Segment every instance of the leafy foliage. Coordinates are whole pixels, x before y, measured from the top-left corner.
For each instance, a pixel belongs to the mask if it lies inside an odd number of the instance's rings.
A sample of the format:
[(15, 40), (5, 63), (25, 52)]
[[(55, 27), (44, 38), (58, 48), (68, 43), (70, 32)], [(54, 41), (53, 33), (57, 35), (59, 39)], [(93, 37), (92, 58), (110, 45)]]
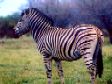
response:
[(0, 37), (3, 38), (5, 36), (10, 37), (9, 34), (9, 32), (10, 34), (12, 30), (11, 30), (14, 26), (18, 20), (19, 18), (19, 16), (16, 12), (14, 15), (10, 15), (6, 17), (0, 17)]

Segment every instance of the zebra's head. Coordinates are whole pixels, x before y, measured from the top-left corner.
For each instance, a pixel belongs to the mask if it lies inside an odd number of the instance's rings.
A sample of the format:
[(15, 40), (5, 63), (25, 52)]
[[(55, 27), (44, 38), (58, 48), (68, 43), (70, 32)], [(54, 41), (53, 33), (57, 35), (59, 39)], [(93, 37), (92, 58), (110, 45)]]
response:
[(24, 10), (23, 10), (21, 14), (21, 17), (16, 26), (15, 25), (15, 30), (16, 34), (20, 36), (30, 31), (31, 29), (32, 31), (34, 27), (39, 28), (37, 29), (42, 28), (43, 23), (45, 22), (49, 25), (53, 26), (53, 20), (49, 17), (36, 8), (28, 8)]
[(18, 22), (14, 28), (15, 28), (15, 33), (20, 36), (30, 31), (30, 27), (29, 22), (30, 21), (29, 17), (30, 9), (28, 9), (30, 8), (26, 9), (22, 11), (21, 16)]

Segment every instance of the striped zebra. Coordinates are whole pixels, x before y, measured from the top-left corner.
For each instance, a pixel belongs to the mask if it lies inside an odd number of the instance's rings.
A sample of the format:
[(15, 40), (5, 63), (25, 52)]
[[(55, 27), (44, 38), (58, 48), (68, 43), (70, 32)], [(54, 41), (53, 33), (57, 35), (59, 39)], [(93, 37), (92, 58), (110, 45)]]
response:
[(90, 74), (91, 84), (93, 84), (95, 83), (95, 79), (97, 76), (101, 77), (103, 72), (103, 66), (102, 53), (103, 35), (101, 31), (97, 27), (92, 25), (86, 24), (79, 25), (74, 28), (72, 28), (66, 29), (53, 27), (53, 22), (49, 17), (44, 14), (39, 10), (35, 8), (29, 8), (27, 9), (26, 9), (22, 12), (21, 17), (16, 26), (15, 27), (15, 33), (16, 35), (21, 36), (25, 34), (30, 31), (31, 31), (31, 33), (35, 42), (37, 43), (38, 49), (43, 56), (43, 59), (46, 71), (48, 82), (48, 84), (52, 84), (52, 60), (54, 60), (56, 64), (57, 70), (60, 78), (61, 84), (64, 84), (64, 76), (62, 66), (62, 61), (73, 61), (83, 57), (84, 61), (84, 62), (87, 67), (88, 71)]

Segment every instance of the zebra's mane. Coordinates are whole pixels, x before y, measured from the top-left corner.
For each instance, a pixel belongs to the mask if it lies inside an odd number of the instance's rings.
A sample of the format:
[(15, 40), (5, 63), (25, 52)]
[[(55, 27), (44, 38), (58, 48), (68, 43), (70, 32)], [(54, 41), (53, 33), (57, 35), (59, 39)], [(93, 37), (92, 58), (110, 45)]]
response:
[(30, 11), (31, 9), (31, 11), (35, 11), (38, 15), (39, 12), (42, 16), (42, 17), (46, 18), (46, 22), (47, 20), (51, 25), (52, 27), (54, 24), (54, 22), (52, 18), (47, 15), (46, 15), (38, 9), (36, 8), (28, 8), (24, 10), (23, 10), (21, 14), (22, 17), (24, 14), (28, 15)]
[(79, 24), (75, 26), (75, 28), (86, 27), (93, 27), (97, 28), (98, 27), (92, 24)]

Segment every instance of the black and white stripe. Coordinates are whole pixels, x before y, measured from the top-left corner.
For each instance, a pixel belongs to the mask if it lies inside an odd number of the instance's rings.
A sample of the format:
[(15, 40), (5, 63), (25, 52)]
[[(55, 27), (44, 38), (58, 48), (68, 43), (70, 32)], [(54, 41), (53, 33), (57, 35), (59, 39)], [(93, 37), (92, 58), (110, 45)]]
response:
[[(33, 8), (29, 8), (29, 9), (24, 10), (22, 14), (21, 19), (17, 24), (16, 27), (15, 25), (16, 31), (14, 32), (20, 36), (30, 31), (31, 31), (33, 37), (38, 46), (38, 49), (43, 56), (44, 64), (45, 64), (46, 72), (48, 80), (48, 84), (51, 84), (52, 82), (51, 78), (52, 76), (51, 72), (52, 72), (51, 64), (52, 60), (55, 60), (58, 72), (59, 75), (61, 80), (61, 84), (64, 84), (63, 72), (61, 62), (63, 60), (69, 61), (73, 61), (83, 57), (85, 64), (86, 64), (90, 74), (91, 74), (91, 83), (93, 84), (97, 74), (99, 74), (99, 76), (101, 76), (103, 69), (102, 62), (101, 49), (102, 51), (103, 36), (102, 32), (96, 26), (85, 24), (79, 25), (74, 28), (65, 29), (53, 27), (53, 23), (51, 19), (47, 16), (45, 15), (37, 9)], [(97, 63), (100, 62), (102, 63)], [(98, 67), (101, 66), (100, 68)]]

